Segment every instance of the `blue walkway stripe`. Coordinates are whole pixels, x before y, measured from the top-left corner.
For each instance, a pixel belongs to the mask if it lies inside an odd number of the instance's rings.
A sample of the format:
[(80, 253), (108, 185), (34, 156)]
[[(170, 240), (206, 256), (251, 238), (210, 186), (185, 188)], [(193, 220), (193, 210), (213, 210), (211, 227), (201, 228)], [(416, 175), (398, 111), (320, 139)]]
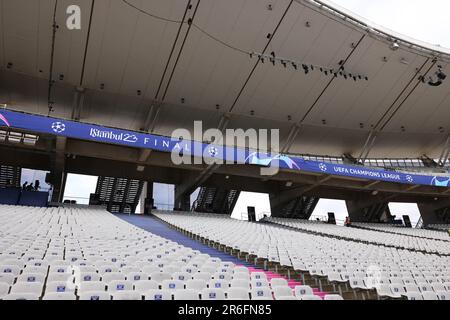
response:
[(237, 265), (243, 265), (247, 267), (257, 268), (255, 266), (230, 255), (196, 241), (169, 227), (165, 224), (155, 218), (150, 216), (126, 215), (116, 215), (120, 218), (125, 221), (149, 232), (177, 243), (209, 255), (212, 257), (219, 258), (223, 261), (227, 261), (232, 262)]

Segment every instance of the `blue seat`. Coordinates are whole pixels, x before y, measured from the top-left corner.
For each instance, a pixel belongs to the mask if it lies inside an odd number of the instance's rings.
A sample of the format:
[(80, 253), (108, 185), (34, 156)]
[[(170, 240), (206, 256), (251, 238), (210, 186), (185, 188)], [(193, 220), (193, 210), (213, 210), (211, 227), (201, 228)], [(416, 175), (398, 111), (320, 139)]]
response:
[(24, 206), (43, 207), (47, 207), (49, 194), (48, 192), (40, 192), (26, 191), (22, 191), (19, 202), (18, 204)]
[(21, 192), (21, 189), (17, 188), (3, 188), (1, 189), (0, 190), (0, 204), (9, 205), (16, 205), (18, 204)]

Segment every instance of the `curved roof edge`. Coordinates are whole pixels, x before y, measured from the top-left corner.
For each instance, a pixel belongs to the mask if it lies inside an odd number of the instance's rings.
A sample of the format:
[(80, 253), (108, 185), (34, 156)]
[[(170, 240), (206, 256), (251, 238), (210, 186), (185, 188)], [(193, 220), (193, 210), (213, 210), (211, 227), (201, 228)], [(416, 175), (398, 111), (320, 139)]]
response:
[(390, 43), (395, 40), (402, 48), (411, 50), (417, 53), (442, 60), (450, 61), (450, 48), (446, 48), (438, 45), (434, 45), (429, 43), (412, 38), (389, 29), (360, 16), (352, 11), (342, 7), (329, 0), (295, 0), (297, 3), (318, 9), (320, 13), (327, 15), (331, 15), (337, 18), (342, 22), (351, 25), (377, 39)]

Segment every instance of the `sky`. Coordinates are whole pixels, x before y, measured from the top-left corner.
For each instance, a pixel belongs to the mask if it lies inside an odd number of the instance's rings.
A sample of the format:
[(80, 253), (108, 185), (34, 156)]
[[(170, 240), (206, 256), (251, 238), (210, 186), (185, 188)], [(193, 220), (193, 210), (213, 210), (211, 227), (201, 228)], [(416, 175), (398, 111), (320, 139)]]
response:
[(75, 200), (79, 204), (89, 204), (89, 198), (91, 193), (95, 193), (98, 177), (92, 176), (72, 174), (68, 174), (66, 182), (66, 186), (64, 196), (64, 200)]
[(36, 180), (39, 180), (41, 189), (40, 190), (45, 192), (50, 190), (51, 186), (45, 183), (45, 179), (47, 172), (43, 171), (39, 171), (27, 169), (23, 169), (22, 171), (21, 180), (21, 185), (23, 185), (27, 182), (29, 184), (33, 183), (34, 186)]
[[(443, 47), (450, 48), (450, 1), (445, 0), (346, 0), (332, 0), (331, 2), (349, 10), (366, 19), (396, 32), (418, 40)], [(270, 212), (269, 195), (261, 194), (255, 194), (243, 192), (233, 213), (233, 217), (240, 218), (246, 212), (248, 206), (255, 206), (258, 215)], [(90, 192), (95, 189), (96, 177), (85, 178), (77, 176), (69, 177), (66, 194), (88, 199)], [(344, 220), (347, 215), (347, 210), (344, 201), (335, 201), (322, 199), (316, 208), (312, 218), (326, 216), (328, 212), (335, 212), (337, 220)], [(154, 190), (155, 203), (160, 204), (160, 207), (169, 208), (173, 203), (173, 186), (161, 185), (155, 185)], [(419, 212), (416, 204), (405, 204), (391, 203), (390, 208), (393, 214), (399, 217), (405, 214), (409, 214), (414, 224), (419, 218)], [(196, 197), (195, 193), (191, 198), (192, 202)]]
[(415, 39), (443, 47), (450, 48), (450, 21), (449, 17), (450, 9), (450, 1), (446, 0), (344, 0), (330, 0), (330, 1), (355, 13), (362, 17), (391, 30)]

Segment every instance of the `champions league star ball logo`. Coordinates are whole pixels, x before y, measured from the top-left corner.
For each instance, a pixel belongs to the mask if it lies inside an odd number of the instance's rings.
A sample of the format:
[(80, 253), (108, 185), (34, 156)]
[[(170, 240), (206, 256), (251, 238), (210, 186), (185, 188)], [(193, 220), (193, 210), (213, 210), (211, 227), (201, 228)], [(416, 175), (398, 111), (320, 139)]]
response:
[(409, 175), (408, 176), (407, 174), (406, 179), (409, 183), (413, 183), (414, 181), (413, 177)]
[(320, 165), (319, 163), (319, 168), (322, 172), (326, 172), (327, 170), (327, 166), (325, 164), (321, 163)]
[(216, 147), (210, 147), (208, 150), (209, 155), (213, 158), (214, 158), (218, 155), (219, 151)]
[(63, 133), (66, 129), (66, 127), (64, 123), (60, 122), (54, 122), (52, 125), (52, 129), (54, 132), (60, 134), (58, 133)]

